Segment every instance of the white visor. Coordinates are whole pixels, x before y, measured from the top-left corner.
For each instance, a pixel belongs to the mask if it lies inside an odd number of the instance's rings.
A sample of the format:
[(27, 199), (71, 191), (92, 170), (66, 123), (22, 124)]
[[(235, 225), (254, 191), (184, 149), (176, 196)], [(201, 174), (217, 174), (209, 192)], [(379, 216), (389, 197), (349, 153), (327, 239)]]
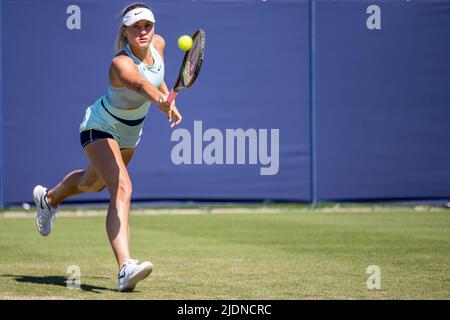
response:
[(141, 8), (136, 8), (130, 11), (123, 17), (122, 24), (126, 26), (129, 26), (140, 20), (146, 20), (155, 23), (155, 19), (153, 14), (151, 10), (145, 8), (139, 7)]

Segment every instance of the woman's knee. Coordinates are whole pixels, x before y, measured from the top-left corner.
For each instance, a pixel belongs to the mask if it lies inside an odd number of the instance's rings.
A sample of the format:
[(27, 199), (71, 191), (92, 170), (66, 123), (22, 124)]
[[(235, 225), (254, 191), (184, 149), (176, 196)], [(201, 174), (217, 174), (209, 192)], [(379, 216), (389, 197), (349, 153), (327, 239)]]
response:
[(93, 182), (81, 181), (79, 185), (79, 189), (84, 192), (87, 192), (94, 193), (102, 191), (105, 187), (105, 185), (101, 179), (98, 179), (94, 181)]
[(131, 197), (132, 191), (132, 185), (131, 181), (128, 176), (129, 175), (121, 175), (120, 177), (119, 175), (118, 183), (114, 186), (110, 189), (109, 187), (111, 195), (119, 198), (125, 200), (129, 201)]

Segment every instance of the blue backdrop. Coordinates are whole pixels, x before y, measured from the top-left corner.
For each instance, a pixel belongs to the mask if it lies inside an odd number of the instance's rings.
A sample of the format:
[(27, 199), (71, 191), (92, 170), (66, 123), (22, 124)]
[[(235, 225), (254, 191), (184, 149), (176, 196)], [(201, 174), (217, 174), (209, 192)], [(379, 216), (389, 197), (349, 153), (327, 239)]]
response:
[[(450, 1), (317, 1), (317, 54), (316, 59), (317, 77), (316, 132), (317, 195), (320, 200), (342, 200), (444, 198), (450, 195), (450, 36)], [(366, 25), (368, 14), (364, 15), (369, 5), (378, 5), (381, 10), (381, 29), (369, 30)]]
[[(251, 1), (222, 1), (156, 0), (147, 2), (156, 14), (156, 32), (165, 37), (166, 83), (173, 85), (183, 54), (175, 45), (179, 36), (201, 28), (206, 31), (206, 56), (200, 76), (194, 87), (181, 93), (176, 101), (184, 120), (178, 128), (171, 130), (166, 119), (155, 107), (151, 108), (140, 144), (129, 166), (135, 200), (173, 199), (256, 200), (266, 199), (299, 201), (446, 198), (450, 193), (450, 149), (447, 144), (450, 131), (450, 58), (450, 1), (311, 1), (307, 0)], [(106, 91), (108, 66), (114, 54), (113, 46), (118, 28), (118, 13), (129, 1), (94, 0), (70, 1), (56, 0), (24, 1), (2, 0), (1, 5), (1, 136), (0, 151), (2, 155), (0, 203), (6, 206), (31, 200), (32, 188), (39, 183), (51, 188), (72, 170), (85, 168), (88, 162), (80, 146), (78, 128), (87, 107)], [(73, 197), (73, 201), (108, 200), (108, 193), (104, 192)], [(74, 22), (70, 5), (77, 5), (80, 11), (79, 29), (68, 29), (67, 20)], [(239, 128), (248, 135), (242, 146), (230, 134), (239, 134)], [(185, 163), (179, 164), (179, 143), (184, 143)]]

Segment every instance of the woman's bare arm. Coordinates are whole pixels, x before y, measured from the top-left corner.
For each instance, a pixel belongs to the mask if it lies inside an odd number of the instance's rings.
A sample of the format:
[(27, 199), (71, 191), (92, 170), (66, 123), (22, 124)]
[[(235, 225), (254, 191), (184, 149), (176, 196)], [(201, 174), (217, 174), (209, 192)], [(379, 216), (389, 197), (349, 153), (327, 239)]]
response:
[(161, 91), (141, 76), (136, 68), (132, 59), (124, 55), (120, 55), (113, 58), (110, 69), (116, 79), (125, 87), (144, 96), (146, 99), (152, 102), (156, 102), (161, 111), (165, 113), (168, 113), (171, 107), (169, 104), (165, 103), (166, 94)]

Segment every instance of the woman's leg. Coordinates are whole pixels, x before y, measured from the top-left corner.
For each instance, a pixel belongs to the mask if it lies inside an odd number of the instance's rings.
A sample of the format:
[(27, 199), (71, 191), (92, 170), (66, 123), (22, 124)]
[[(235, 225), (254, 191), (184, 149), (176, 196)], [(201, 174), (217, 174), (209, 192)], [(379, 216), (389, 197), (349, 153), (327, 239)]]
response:
[[(55, 207), (61, 203), (66, 199), (75, 195), (87, 192), (99, 192), (105, 187), (105, 183), (99, 176), (91, 162), (86, 170), (76, 170), (71, 172), (57, 185), (48, 191), (47, 196), (47, 201), (50, 205)], [(121, 153), (124, 164), (128, 165), (133, 155), (134, 149), (122, 149)]]
[(126, 260), (130, 258), (129, 248), (128, 227), (128, 216), (132, 190), (132, 186), (125, 163), (122, 158), (121, 152), (118, 144), (115, 140), (107, 138), (95, 141), (85, 147), (85, 152), (89, 158), (98, 175), (104, 182), (110, 194), (110, 201), (107, 214), (106, 226), (108, 237), (120, 269)]

